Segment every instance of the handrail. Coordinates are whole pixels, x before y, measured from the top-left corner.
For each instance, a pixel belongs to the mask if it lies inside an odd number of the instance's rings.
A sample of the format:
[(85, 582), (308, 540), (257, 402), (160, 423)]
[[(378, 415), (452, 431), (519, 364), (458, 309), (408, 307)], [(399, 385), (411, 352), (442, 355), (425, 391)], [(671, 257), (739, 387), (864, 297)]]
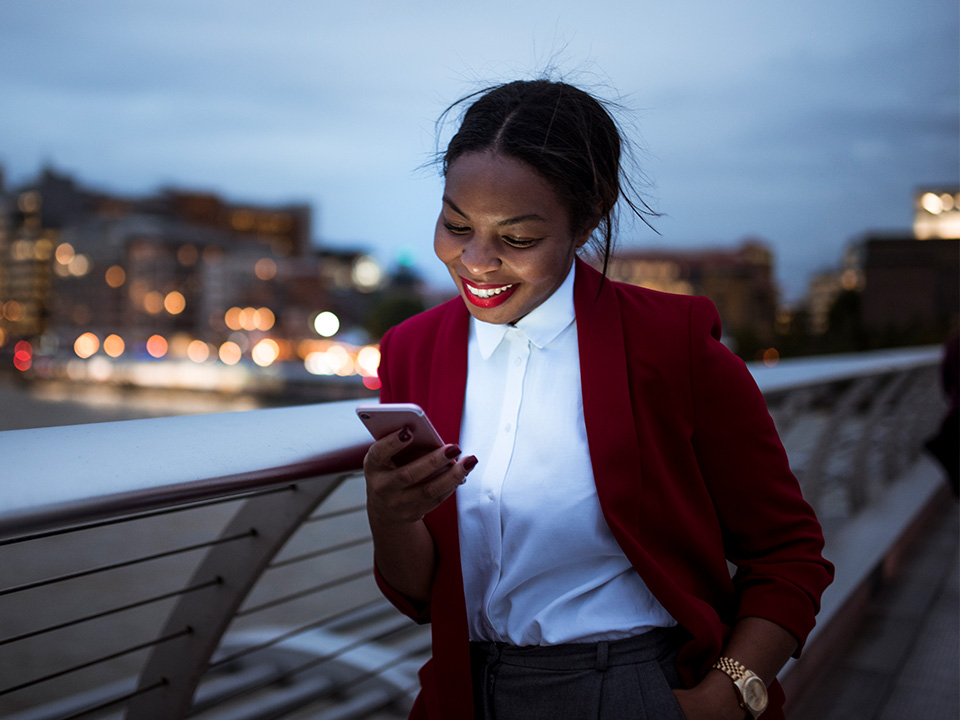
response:
[(303, 478), (359, 469), (371, 438), (353, 413), (358, 400), (319, 405), (169, 418), (161, 418), (0, 432), (0, 457), (3, 461), (0, 483), (0, 538), (44, 531), (61, 526), (247, 492)]
[[(0, 538), (124, 514), (244, 492), (306, 477), (358, 469), (371, 439), (353, 414), (358, 401), (351, 400), (318, 405), (0, 432), (0, 451), (4, 475), (0, 479)], [(938, 363), (941, 351), (937, 346), (784, 360), (774, 367), (749, 362), (748, 367), (765, 394)]]
[(812, 356), (786, 359), (771, 367), (758, 363), (748, 363), (748, 367), (763, 394), (792, 390), (830, 382), (837, 382), (861, 377), (917, 368), (937, 364), (942, 356), (942, 348), (938, 346), (882, 350), (826, 356)]

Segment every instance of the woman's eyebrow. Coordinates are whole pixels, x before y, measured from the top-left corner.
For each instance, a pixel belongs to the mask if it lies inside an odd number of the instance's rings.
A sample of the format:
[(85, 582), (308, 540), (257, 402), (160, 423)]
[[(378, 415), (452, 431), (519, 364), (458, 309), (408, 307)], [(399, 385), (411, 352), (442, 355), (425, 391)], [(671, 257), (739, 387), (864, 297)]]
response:
[[(547, 222), (546, 218), (536, 213), (529, 213), (501, 220), (496, 224), (500, 227), (516, 224), (527, 221), (536, 221)], [(448, 196), (444, 195), (441, 200), (457, 213), (469, 221), (469, 216), (460, 209)]]

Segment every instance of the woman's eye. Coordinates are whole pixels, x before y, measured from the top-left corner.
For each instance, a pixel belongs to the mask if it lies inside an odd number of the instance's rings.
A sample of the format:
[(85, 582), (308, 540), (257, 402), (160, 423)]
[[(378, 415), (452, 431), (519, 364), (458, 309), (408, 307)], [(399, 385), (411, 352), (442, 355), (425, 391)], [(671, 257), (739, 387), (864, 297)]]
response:
[(518, 248), (525, 248), (530, 247), (539, 241), (536, 239), (515, 238), (507, 236), (503, 236), (503, 241), (510, 246)]
[(448, 222), (444, 222), (444, 227), (450, 232), (454, 234), (466, 234), (471, 229), (467, 226), (458, 226)]

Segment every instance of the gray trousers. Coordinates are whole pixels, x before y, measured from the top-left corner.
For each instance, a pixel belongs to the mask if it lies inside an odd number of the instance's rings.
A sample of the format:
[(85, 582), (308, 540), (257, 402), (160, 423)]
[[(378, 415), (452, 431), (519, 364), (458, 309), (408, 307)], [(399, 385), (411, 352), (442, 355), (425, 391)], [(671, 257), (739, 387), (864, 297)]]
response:
[(657, 629), (636, 637), (607, 642), (534, 647), (520, 647), (496, 643), (470, 642), (475, 714), (476, 720), (683, 720), (683, 715), (670, 688), (681, 687), (674, 660), (684, 637), (676, 629)]

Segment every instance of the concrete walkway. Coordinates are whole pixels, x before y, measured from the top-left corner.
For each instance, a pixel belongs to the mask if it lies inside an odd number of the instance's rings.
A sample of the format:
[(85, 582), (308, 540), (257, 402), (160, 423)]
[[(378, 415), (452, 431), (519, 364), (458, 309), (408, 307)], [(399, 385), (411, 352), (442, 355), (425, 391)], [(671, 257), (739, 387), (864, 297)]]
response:
[(897, 574), (874, 595), (849, 644), (826, 663), (818, 678), (793, 706), (789, 716), (792, 720), (957, 720), (960, 716), (960, 560), (958, 556), (959, 518), (957, 503), (948, 499), (930, 520), (918, 540), (905, 549), (905, 558)]

